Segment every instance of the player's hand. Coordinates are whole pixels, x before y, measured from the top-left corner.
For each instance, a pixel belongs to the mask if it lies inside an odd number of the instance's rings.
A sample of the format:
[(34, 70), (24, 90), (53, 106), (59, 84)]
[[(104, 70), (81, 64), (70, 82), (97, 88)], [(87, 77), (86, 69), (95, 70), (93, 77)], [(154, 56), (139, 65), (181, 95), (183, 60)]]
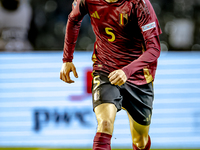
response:
[(127, 80), (126, 74), (125, 74), (123, 70), (119, 69), (120, 70), (116, 70), (110, 73), (108, 77), (110, 82), (112, 82), (110, 83), (116, 85), (120, 86), (124, 84)]
[(73, 82), (75, 81), (71, 80), (70, 76), (70, 72), (72, 71), (75, 77), (78, 78), (78, 73), (77, 75), (76, 69), (73, 63), (71, 62), (65, 62), (67, 63), (63, 63), (60, 73), (60, 79), (66, 82), (67, 83), (75, 83)]

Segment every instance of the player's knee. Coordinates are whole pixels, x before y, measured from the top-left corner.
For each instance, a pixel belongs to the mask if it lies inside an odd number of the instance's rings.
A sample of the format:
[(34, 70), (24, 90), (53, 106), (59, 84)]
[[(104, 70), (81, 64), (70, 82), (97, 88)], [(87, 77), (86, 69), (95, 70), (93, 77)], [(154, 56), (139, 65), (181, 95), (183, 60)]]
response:
[(112, 132), (113, 128), (113, 124), (111, 120), (102, 120), (102, 121), (98, 123), (98, 127), (99, 125), (101, 127), (103, 132), (113, 133)]
[(141, 149), (145, 148), (145, 147), (148, 142), (148, 137), (147, 137), (140, 135), (141, 136), (134, 137), (133, 140), (134, 144), (139, 148)]
[(104, 131), (110, 131), (110, 130), (112, 127), (112, 122), (109, 120), (103, 120), (101, 125), (102, 125)]

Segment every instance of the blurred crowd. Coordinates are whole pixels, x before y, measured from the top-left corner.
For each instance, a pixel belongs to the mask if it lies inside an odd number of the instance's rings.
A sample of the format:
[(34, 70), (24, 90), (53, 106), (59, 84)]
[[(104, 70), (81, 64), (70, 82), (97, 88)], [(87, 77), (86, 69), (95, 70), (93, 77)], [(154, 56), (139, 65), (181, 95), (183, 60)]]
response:
[[(0, 51), (21, 51), (44, 50), (63, 50), (64, 39), (66, 24), (68, 16), (71, 11), (71, 5), (74, 0), (0, 0)], [(160, 23), (163, 33), (160, 37), (161, 43), (162, 51), (196, 51), (200, 50), (200, 0), (150, 0), (154, 8)], [(95, 37), (90, 24), (90, 19), (88, 15), (83, 19), (81, 28), (76, 47), (76, 50), (82, 51), (80, 50), (91, 51), (93, 48), (93, 44), (95, 40)]]

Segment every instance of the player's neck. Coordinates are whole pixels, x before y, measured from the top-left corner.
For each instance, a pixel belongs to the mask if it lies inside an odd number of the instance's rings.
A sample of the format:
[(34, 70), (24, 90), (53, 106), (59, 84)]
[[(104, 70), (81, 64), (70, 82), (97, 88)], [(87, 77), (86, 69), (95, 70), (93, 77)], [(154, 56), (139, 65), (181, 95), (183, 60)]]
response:
[(119, 0), (105, 0), (106, 2), (111, 3), (117, 2)]

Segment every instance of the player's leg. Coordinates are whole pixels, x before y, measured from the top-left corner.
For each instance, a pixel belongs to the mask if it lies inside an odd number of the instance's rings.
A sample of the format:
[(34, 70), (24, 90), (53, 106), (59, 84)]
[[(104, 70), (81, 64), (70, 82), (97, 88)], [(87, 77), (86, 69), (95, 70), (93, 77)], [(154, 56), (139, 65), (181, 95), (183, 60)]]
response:
[(133, 118), (129, 115), (128, 111), (127, 113), (129, 118), (130, 127), (132, 138), (133, 146), (133, 150), (149, 150), (151, 145), (151, 141), (148, 132), (149, 134), (149, 129), (150, 125), (142, 125), (133, 120)]
[(96, 117), (98, 123), (97, 132), (94, 138), (93, 149), (94, 150), (109, 150), (111, 149), (110, 144), (114, 126), (114, 122), (116, 114), (116, 112), (120, 110), (121, 108), (122, 102), (122, 98), (120, 94), (119, 88), (113, 85), (111, 85), (107, 76), (101, 73), (95, 73), (93, 80), (92, 94), (93, 98), (93, 106)]
[(114, 126), (114, 122), (117, 110), (116, 106), (114, 104), (108, 103), (104, 103), (100, 105), (99, 105), (94, 109), (96, 117), (98, 123), (97, 132), (105, 133), (108, 134), (112, 135)]
[(148, 136), (149, 130), (149, 126), (151, 122), (151, 119), (154, 93), (153, 95), (153, 88), (152, 83), (148, 83), (150, 84), (140, 85), (134, 85), (128, 84), (130, 85), (125, 84), (125, 89), (121, 92), (123, 97), (123, 101), (122, 105), (127, 111), (129, 118), (131, 133), (132, 134), (133, 148), (135, 150), (141, 150), (139, 149), (145, 150), (149, 150), (151, 145), (151, 143), (149, 135)]
[(114, 104), (108, 103), (104, 103), (99, 105), (94, 109), (96, 116), (96, 118), (98, 123), (97, 132), (95, 136), (93, 146), (93, 150), (109, 150), (111, 149), (110, 144), (111, 139), (113, 131), (114, 126), (114, 122), (117, 110), (116, 106)]

